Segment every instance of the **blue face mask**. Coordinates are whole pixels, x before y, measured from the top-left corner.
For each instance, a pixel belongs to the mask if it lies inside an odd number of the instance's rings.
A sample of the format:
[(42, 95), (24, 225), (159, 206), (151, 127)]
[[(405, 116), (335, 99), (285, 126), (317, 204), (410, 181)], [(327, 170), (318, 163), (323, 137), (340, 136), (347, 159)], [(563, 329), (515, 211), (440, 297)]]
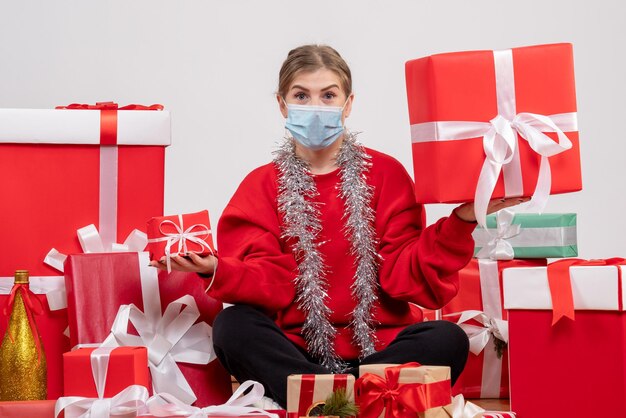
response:
[(347, 99), (342, 107), (328, 106), (299, 105), (286, 103), (288, 114), (285, 127), (301, 145), (312, 150), (320, 150), (326, 148), (332, 144), (340, 137), (344, 130), (342, 119), (343, 110), (347, 102)]

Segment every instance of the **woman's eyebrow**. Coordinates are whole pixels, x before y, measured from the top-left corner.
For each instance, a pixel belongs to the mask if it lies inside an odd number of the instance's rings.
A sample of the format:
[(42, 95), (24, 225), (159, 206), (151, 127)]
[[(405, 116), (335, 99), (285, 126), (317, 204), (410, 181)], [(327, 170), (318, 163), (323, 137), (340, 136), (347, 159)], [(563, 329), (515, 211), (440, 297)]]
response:
[[(307, 92), (310, 90), (300, 85), (295, 85), (291, 87), (291, 90), (297, 89), (302, 90)], [(335, 84), (333, 84), (329, 86), (321, 89), (321, 91), (325, 91), (329, 90), (333, 88), (339, 88), (339, 86)]]

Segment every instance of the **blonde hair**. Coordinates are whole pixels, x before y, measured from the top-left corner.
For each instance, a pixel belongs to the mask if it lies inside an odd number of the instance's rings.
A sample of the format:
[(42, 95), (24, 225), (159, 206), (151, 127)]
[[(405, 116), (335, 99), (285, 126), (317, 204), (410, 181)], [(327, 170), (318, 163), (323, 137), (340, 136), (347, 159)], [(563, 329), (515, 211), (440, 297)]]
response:
[(278, 94), (284, 98), (291, 84), (297, 75), (302, 72), (313, 72), (323, 68), (327, 69), (335, 73), (340, 79), (342, 91), (348, 96), (352, 93), (352, 83), (351, 72), (347, 64), (337, 51), (331, 47), (326, 45), (304, 45), (291, 50), (282, 65), (279, 74)]

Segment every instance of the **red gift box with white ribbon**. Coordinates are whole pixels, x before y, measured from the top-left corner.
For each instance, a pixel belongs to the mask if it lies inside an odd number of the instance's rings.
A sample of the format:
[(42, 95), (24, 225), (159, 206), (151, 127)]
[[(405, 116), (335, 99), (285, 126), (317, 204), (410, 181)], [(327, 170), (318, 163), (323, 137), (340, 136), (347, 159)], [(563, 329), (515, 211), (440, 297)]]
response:
[(459, 324), (470, 337), (470, 352), (466, 366), (453, 387), (453, 394), (461, 393), (468, 398), (509, 398), (508, 348), (506, 348), (508, 341), (508, 333), (507, 312), (503, 309), (502, 282), (502, 272), (505, 268), (544, 266), (548, 262), (544, 259), (534, 259), (498, 261), (485, 259), (472, 259), (469, 264), (459, 272), (459, 292), (442, 310), (442, 318)]
[(317, 375), (313, 374), (305, 374), (301, 375), (289, 375), (287, 382), (287, 418), (299, 418), (303, 416), (308, 416), (310, 411), (318, 404), (323, 402), (335, 391), (339, 389), (344, 389), (349, 400), (354, 401), (354, 388), (355, 380), (354, 376), (346, 374), (321, 374)]
[(167, 259), (168, 270), (170, 270), (170, 257), (178, 255), (184, 256), (192, 252), (198, 255), (203, 256), (215, 253), (208, 211), (204, 210), (196, 213), (184, 214), (151, 218), (147, 225), (148, 243), (147, 251), (149, 251), (151, 260), (160, 260), (164, 255)]
[(488, 201), (492, 198), (535, 195), (533, 211), (540, 212), (549, 194), (579, 191), (582, 187), (581, 177), (572, 46), (567, 43), (516, 48), (499, 51), (474, 51), (438, 54), (406, 62), (406, 81), (411, 132), (416, 195), (419, 203), (445, 203), (475, 201), (478, 221), (483, 225)]
[(155, 392), (168, 392), (187, 403), (202, 406), (222, 403), (231, 395), (231, 377), (216, 359), (213, 352), (210, 326), (215, 316), (222, 309), (222, 304), (206, 295), (204, 281), (194, 273), (173, 272), (169, 274), (149, 266), (148, 252), (134, 253), (79, 254), (68, 256), (65, 265), (65, 272), (71, 340), (73, 345), (99, 343), (116, 346), (144, 346), (148, 348), (150, 369)]
[(510, 268), (503, 271), (504, 302), (509, 314), (511, 408), (518, 413), (518, 418), (528, 418), (626, 416), (626, 367), (623, 359), (626, 351), (626, 323), (624, 283), (626, 264), (625, 259), (583, 260), (564, 259), (550, 264), (546, 267)]

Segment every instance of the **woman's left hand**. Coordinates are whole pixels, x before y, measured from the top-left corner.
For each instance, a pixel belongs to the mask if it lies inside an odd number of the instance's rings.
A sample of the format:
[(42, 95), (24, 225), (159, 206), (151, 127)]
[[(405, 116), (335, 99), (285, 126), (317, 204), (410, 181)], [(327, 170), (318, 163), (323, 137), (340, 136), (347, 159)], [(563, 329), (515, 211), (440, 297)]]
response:
[[(513, 206), (529, 201), (530, 197), (517, 197), (513, 198), (495, 199), (490, 201), (487, 210), (488, 214)], [(462, 220), (468, 222), (476, 222), (474, 207), (474, 202), (465, 203), (455, 209), (456, 215)]]

